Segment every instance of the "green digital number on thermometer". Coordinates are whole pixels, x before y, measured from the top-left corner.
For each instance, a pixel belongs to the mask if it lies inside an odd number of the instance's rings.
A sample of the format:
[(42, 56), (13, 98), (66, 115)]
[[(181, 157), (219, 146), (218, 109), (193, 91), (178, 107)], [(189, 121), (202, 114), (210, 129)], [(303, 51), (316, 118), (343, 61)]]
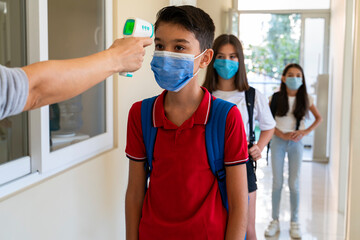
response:
[(135, 25), (135, 20), (133, 19), (128, 19), (125, 24), (124, 27), (123, 35), (125, 36), (129, 36), (133, 34)]

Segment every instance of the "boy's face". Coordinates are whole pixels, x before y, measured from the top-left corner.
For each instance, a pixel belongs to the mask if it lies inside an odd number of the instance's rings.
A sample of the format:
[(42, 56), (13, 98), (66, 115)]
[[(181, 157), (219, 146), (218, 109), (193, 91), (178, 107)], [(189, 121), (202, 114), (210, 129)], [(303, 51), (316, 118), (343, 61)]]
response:
[[(171, 23), (161, 22), (157, 28), (155, 35), (155, 50), (160, 51), (165, 51), (195, 55), (195, 57), (201, 54), (200, 45), (199, 41), (195, 37), (194, 33), (190, 32), (180, 25)], [(206, 67), (210, 62), (212, 58), (213, 54), (213, 50), (208, 48), (203, 55), (198, 58), (194, 60), (194, 72), (196, 72), (199, 67), (202, 68)]]

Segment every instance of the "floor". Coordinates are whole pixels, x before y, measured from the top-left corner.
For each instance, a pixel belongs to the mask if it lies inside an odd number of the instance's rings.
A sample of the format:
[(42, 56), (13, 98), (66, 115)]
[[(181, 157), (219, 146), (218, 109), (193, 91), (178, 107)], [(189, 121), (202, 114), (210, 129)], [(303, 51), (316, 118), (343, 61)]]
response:
[[(303, 161), (301, 172), (301, 176), (300, 191), (301, 195), (300, 200), (300, 209), (299, 213), (300, 223), (303, 235), (302, 239), (308, 240), (340, 240), (344, 239), (344, 227), (345, 223), (344, 218), (337, 210), (337, 197), (335, 192), (336, 186), (331, 186), (330, 179), (327, 168), (327, 164), (317, 163), (308, 161), (312, 149), (305, 149), (304, 156), (305, 161)], [(290, 215), (289, 191), (287, 183), (287, 171), (284, 171), (284, 184), (281, 201), (280, 220), (280, 233), (271, 238), (265, 238), (264, 232), (271, 219), (271, 196), (272, 180), (271, 163), (267, 164), (266, 159), (264, 158), (258, 161), (257, 177), (258, 181), (256, 223), (256, 230), (258, 239), (276, 240), (291, 239), (289, 235)], [(284, 167), (287, 169), (287, 162)]]

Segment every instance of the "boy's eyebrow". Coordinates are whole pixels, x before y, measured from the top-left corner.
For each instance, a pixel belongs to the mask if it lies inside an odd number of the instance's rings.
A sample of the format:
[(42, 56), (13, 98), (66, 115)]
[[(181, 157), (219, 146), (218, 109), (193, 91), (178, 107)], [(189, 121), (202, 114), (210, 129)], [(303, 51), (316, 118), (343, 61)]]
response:
[[(187, 43), (190, 44), (190, 42), (188, 40), (184, 39), (174, 39), (170, 41), (172, 42), (181, 43), (179, 42), (183, 43)], [(157, 41), (161, 41), (161, 38), (155, 37), (155, 39), (153, 40)]]
[(191, 43), (185, 39), (175, 39), (171, 41), (175, 42), (179, 42), (186, 43)]

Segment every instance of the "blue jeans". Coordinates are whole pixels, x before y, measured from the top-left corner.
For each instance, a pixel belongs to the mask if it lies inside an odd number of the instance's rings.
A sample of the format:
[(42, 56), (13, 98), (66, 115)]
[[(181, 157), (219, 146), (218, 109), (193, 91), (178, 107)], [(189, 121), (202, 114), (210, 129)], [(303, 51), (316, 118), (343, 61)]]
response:
[(272, 196), (272, 217), (275, 221), (279, 219), (279, 213), (281, 194), (283, 184), (283, 180), (285, 153), (288, 152), (289, 177), (288, 181), (290, 192), (291, 220), (293, 222), (298, 222), (299, 198), (299, 182), (301, 163), (303, 156), (303, 146), (302, 141), (297, 142), (284, 140), (274, 135), (271, 142), (271, 160), (273, 177)]

